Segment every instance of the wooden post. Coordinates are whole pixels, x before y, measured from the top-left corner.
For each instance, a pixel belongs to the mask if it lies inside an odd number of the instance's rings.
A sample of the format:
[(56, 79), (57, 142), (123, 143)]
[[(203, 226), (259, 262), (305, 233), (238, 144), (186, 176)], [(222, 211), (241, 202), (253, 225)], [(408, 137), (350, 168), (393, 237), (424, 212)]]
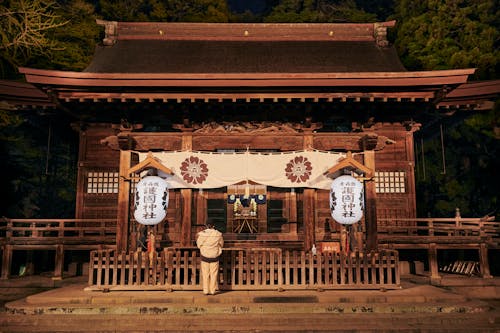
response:
[[(181, 221), (180, 242), (180, 246), (191, 246), (191, 238), (192, 230), (191, 232), (192, 193), (192, 189), (181, 189), (181, 204), (182, 210)], [(192, 150), (193, 146), (192, 141), (192, 127), (183, 129), (182, 143), (181, 145), (183, 150)], [(206, 205), (203, 209), (206, 214)], [(200, 207), (197, 208), (200, 209)]]
[(289, 203), (289, 215), (288, 219), (290, 227), (289, 232), (291, 234), (296, 235), (298, 230), (297, 225), (297, 196), (295, 190), (294, 190), (290, 192)]
[(52, 278), (54, 280), (61, 280), (63, 276), (64, 268), (64, 247), (62, 244), (58, 244), (57, 246), (56, 244), (55, 257), (55, 263), (54, 274)]
[(492, 278), (492, 275), (490, 274), (490, 270), (488, 258), (488, 249), (485, 243), (480, 243), (479, 253), (480, 269), (480, 273), (483, 278)]
[(76, 207), (75, 218), (80, 219), (84, 217), (84, 205), (85, 199), (84, 194), (86, 193), (85, 189), (86, 179), (86, 169), (84, 161), (86, 160), (87, 148), (87, 132), (79, 126), (75, 128), (79, 133), (78, 163), (78, 171), (76, 189)]
[(437, 250), (436, 243), (431, 243), (430, 245), (429, 243), (428, 254), (429, 265), (431, 284), (434, 284), (440, 280), (440, 276), (438, 270)]
[(116, 248), (117, 252), (128, 251), (129, 214), (130, 201), (130, 183), (128, 179), (129, 175), (127, 173), (131, 166), (131, 152), (122, 150), (120, 152), (119, 181), (118, 206), (116, 232)]
[(26, 255), (26, 264), (25, 275), (32, 275), (35, 273), (35, 269), (33, 260), (34, 256), (34, 251), (32, 250), (27, 250)]
[(417, 216), (416, 209), (416, 196), (415, 173), (415, 160), (414, 141), (414, 137), (413, 133), (419, 128), (417, 127), (412, 127), (410, 131), (406, 132), (405, 141), (406, 158), (409, 162), (407, 167), (405, 167), (406, 171), (406, 175), (408, 190), (407, 192), (409, 197), (408, 206), (408, 217), (413, 218)]
[(303, 203), (303, 209), (304, 231), (304, 250), (309, 252), (315, 241), (315, 230), (314, 211), (315, 191), (314, 189), (306, 188), (303, 193), (304, 198)]
[[(366, 250), (368, 251), (377, 250), (378, 246), (377, 227), (377, 219), (376, 196), (376, 192), (375, 183), (374, 179), (365, 181), (365, 198), (366, 202), (365, 213), (366, 235)], [(365, 150), (364, 153), (364, 165), (375, 172), (375, 152), (372, 150)]]
[[(310, 188), (306, 188), (303, 192), (303, 212), (304, 234), (304, 251), (310, 251), (312, 247), (315, 242), (315, 190)], [(303, 141), (303, 147), (305, 150), (312, 149), (314, 140), (312, 128), (303, 128), (304, 132)]]
[(192, 245), (191, 242), (191, 211), (192, 189), (181, 189), (182, 211), (181, 227), (180, 238), (180, 246), (188, 246)]
[(12, 254), (12, 245), (6, 245), (3, 247), (2, 264), (1, 279), (9, 279), (9, 278), (11, 274)]
[(201, 191), (198, 191), (196, 198), (196, 224), (201, 225), (206, 224), (207, 212), (207, 200), (205, 192)]

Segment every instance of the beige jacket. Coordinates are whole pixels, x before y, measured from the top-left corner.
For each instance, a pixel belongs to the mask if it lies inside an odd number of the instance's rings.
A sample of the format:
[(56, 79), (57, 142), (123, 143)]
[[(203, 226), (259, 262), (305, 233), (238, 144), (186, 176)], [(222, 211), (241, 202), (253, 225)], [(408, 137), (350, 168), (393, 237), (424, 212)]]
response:
[(222, 252), (222, 248), (224, 243), (222, 233), (214, 229), (206, 229), (198, 233), (196, 242), (197, 246), (200, 250), (201, 256), (208, 258), (216, 258), (220, 256)]

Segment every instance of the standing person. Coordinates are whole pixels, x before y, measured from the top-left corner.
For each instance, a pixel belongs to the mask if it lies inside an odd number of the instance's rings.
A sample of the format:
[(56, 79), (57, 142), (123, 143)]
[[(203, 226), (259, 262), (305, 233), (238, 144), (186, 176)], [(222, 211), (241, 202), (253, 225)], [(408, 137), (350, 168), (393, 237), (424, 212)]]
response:
[(201, 273), (203, 289), (203, 293), (206, 295), (210, 294), (214, 295), (218, 287), (219, 257), (222, 253), (223, 241), (222, 233), (216, 230), (212, 223), (208, 223), (206, 229), (198, 233), (196, 242), (197, 246), (200, 250), (201, 258)]

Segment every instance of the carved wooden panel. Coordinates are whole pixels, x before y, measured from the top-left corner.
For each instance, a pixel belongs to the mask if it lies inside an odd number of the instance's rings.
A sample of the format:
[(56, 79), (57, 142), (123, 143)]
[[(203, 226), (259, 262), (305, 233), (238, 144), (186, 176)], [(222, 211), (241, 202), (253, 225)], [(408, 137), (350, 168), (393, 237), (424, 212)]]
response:
[(174, 135), (162, 133), (136, 133), (132, 132), (130, 133), (121, 133), (116, 136), (109, 136), (102, 139), (100, 143), (108, 147), (113, 150), (118, 150), (123, 149), (128, 150), (130, 149), (138, 151), (163, 150), (167, 151), (172, 150), (181, 150), (182, 146), (182, 136), (178, 134)]
[(204, 150), (211, 151), (217, 149), (273, 149), (286, 151), (295, 150), (302, 147), (303, 137), (301, 136), (282, 136), (268, 135), (264, 136), (252, 135), (229, 135), (213, 136), (208, 135), (206, 136), (193, 136), (193, 150)]

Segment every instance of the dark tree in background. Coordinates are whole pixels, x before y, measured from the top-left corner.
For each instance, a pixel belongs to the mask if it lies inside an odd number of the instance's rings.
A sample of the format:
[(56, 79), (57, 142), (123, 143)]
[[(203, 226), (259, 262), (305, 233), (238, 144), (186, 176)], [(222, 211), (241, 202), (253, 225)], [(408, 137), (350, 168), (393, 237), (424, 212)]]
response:
[(500, 151), (498, 127), (499, 103), (497, 102), (494, 110), (471, 116), (464, 112), (441, 120), (416, 135), (416, 156), (417, 206), (419, 216), (446, 217), (453, 216), (455, 209), (459, 208), (462, 216), (469, 217), (478, 217), (488, 215), (498, 215), (499, 201), (499, 187), (497, 174), (500, 169)]
[(499, 48), (500, 34), (498, 29), (500, 21), (500, 13), (497, 2), (493, 0), (432, 0), (424, 1), (398, 0), (395, 9), (395, 17), (398, 21), (397, 34), (395, 44), (402, 60), (409, 70), (433, 70), (459, 68), (478, 68), (475, 75), (476, 79), (494, 79), (498, 78), (500, 54)]
[(355, 22), (365, 22), (376, 21), (377, 19), (375, 14), (365, 12), (364, 10), (357, 7), (354, 0), (343, 0), (339, 1), (325, 0), (282, 0), (274, 7), (269, 15), (264, 18), (264, 22), (334, 22), (338, 23)]
[[(473, 217), (500, 214), (498, 183), (495, 173), (499, 168), (499, 102), (493, 110), (476, 113), (462, 111), (449, 116), (434, 112), (434, 118), (428, 122), (432, 123), (416, 134), (416, 144), (419, 161), (416, 169), (417, 175), (417, 206), (419, 216), (449, 217), (453, 215), (456, 207), (460, 209), (462, 216)], [(396, 2), (394, 18), (398, 21), (395, 43), (402, 61), (409, 70), (430, 70), (468, 68), (476, 68), (475, 80), (498, 79), (498, 70), (500, 62), (499, 33), (500, 14), (496, 1), (488, 0), (432, 0), (422, 1), (400, 0)], [(422, 148), (425, 154), (421, 156)]]
[[(254, 1), (232, 0), (118, 0), (4, 0), (0, 5), (1, 38), (0, 55), (1, 74), (3, 79), (22, 79), (17, 72), (17, 66), (82, 71), (90, 61), (96, 44), (102, 36), (102, 29), (94, 23), (96, 18), (121, 21), (208, 22), (368, 22), (397, 19), (396, 29), (390, 29), (389, 37), (396, 46), (403, 62), (409, 70), (431, 70), (461, 68), (477, 68), (474, 80), (498, 79), (500, 16), (496, 0), (260, 0)], [(434, 110), (428, 110), (430, 123), (416, 134), (416, 150), (418, 159), (416, 167), (419, 216), (453, 216), (456, 207), (460, 208), (463, 216), (480, 216), (490, 213), (499, 215), (497, 170), (498, 170), (499, 111), (498, 103), (494, 110), (475, 114), (460, 111), (452, 116), (444, 116)], [(74, 202), (77, 150), (76, 132), (70, 130), (70, 119), (64, 115), (45, 112), (37, 115), (21, 114), (7, 105), (0, 104), (0, 153), (3, 161), (2, 166), (1, 194), (4, 199), (0, 214), (12, 217), (71, 217)]]

